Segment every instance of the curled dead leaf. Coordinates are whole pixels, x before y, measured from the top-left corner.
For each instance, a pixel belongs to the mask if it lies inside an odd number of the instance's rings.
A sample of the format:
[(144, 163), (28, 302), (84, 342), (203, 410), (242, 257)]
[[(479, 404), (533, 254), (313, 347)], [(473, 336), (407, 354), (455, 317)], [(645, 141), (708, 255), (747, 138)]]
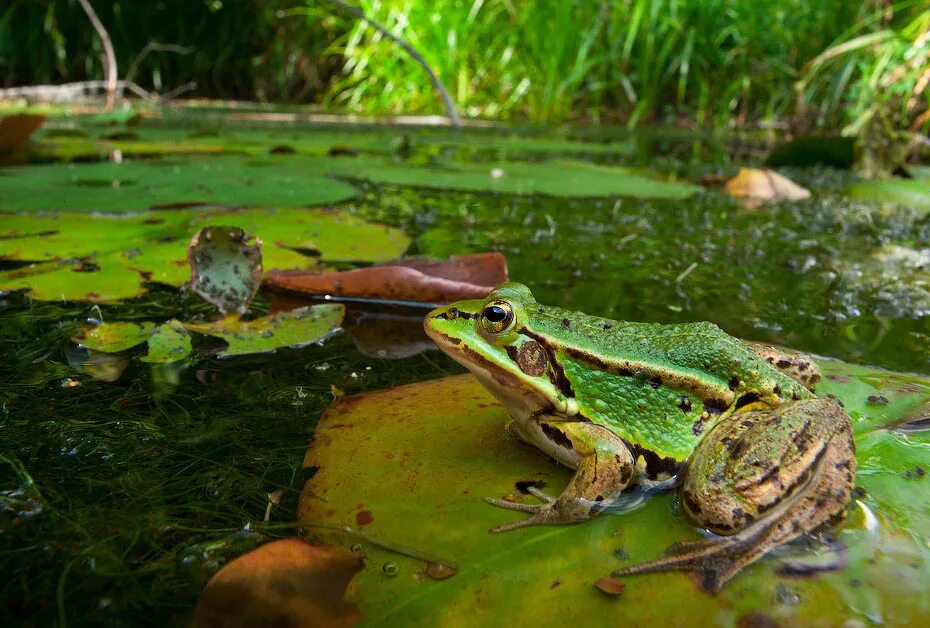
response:
[(46, 116), (41, 115), (21, 113), (7, 116), (0, 116), (0, 153), (6, 152), (10, 152), (18, 148), (26, 142), (36, 129), (40, 127), (46, 119)]
[(298, 270), (269, 272), (268, 280), (271, 285), (289, 290), (314, 294), (434, 303), (448, 303), (456, 300), (482, 298), (496, 286), (507, 281), (508, 276), (505, 257), (499, 252), (451, 257), (441, 261), (421, 259), (402, 260), (392, 264), (335, 273), (315, 274)]
[(352, 577), (364, 567), (361, 555), (342, 552), (328, 546), (315, 546), (298, 539), (284, 539), (268, 543), (230, 562), (211, 579), (202, 593), (194, 614), (197, 628), (286, 626), (303, 627), (349, 627), (362, 618), (357, 606), (344, 600), (345, 591)]
[(766, 169), (741, 168), (736, 176), (728, 180), (725, 185), (726, 192), (730, 195), (743, 200), (748, 207), (755, 207), (764, 203), (781, 200), (799, 200), (809, 198), (811, 192), (772, 170)]

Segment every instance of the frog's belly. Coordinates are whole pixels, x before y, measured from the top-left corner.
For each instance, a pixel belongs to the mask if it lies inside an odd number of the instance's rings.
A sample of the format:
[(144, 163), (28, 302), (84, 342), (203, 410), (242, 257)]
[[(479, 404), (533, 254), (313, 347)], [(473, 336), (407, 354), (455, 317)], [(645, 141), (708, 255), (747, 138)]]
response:
[(570, 444), (566, 445), (566, 438), (563, 434), (560, 440), (551, 427), (547, 430), (548, 424), (544, 422), (550, 418), (555, 425), (560, 421), (564, 422), (565, 418), (553, 417), (539, 417), (530, 419), (524, 419), (516, 418), (514, 424), (521, 439), (533, 445), (551, 457), (563, 464), (573, 469), (577, 469), (581, 462), (582, 457)]

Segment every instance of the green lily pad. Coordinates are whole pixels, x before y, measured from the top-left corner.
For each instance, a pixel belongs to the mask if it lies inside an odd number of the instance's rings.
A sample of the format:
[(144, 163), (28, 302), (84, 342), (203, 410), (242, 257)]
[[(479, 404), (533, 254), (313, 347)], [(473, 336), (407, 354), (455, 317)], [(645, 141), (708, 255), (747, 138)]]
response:
[(73, 213), (0, 215), (0, 259), (45, 262), (0, 273), (0, 290), (30, 289), (32, 298), (43, 300), (81, 300), (110, 302), (137, 296), (145, 292), (145, 282), (156, 282), (178, 287), (187, 282), (190, 276), (186, 250), (192, 235), (205, 226), (235, 225), (263, 240), (262, 254), (264, 270), (314, 268), (321, 262), (385, 262), (401, 256), (410, 241), (400, 230), (366, 222), (345, 212), (322, 209), (281, 208), (257, 208), (241, 210), (224, 209), (159, 211), (122, 214), (89, 214)]
[(146, 342), (152, 334), (156, 326), (153, 322), (114, 322), (112, 323), (105, 323), (87, 328), (82, 336), (72, 339), (84, 347), (96, 351), (107, 353), (117, 353), (131, 348)]
[(257, 292), (262, 280), (262, 260), (260, 244), (237, 227), (223, 226), (213, 226), (202, 229), (193, 239), (188, 250), (188, 261), (191, 266), (191, 289), (224, 313), (235, 312), (244, 313)]
[(357, 194), (353, 187), (325, 176), (328, 160), (317, 158), (291, 158), (273, 161), (269, 158), (252, 158), (236, 156), (192, 157), (176, 161), (129, 161), (122, 163), (55, 164), (0, 170), (0, 211), (128, 211), (148, 209), (156, 206), (199, 205), (264, 205), (301, 206), (333, 203), (353, 198)]
[(542, 194), (565, 197), (628, 196), (640, 198), (657, 198), (684, 199), (694, 194), (701, 188), (687, 183), (666, 182), (622, 168), (567, 161), (538, 163), (503, 162), (495, 164), (449, 164), (444, 167), (416, 167), (385, 163), (375, 166), (364, 163), (345, 173), (349, 176), (385, 183), (432, 188), (520, 194)]
[(861, 200), (889, 203), (920, 209), (930, 210), (930, 182), (924, 180), (893, 178), (892, 179), (878, 180), (857, 183), (848, 188), (847, 193), (853, 198)]
[[(805, 580), (777, 577), (772, 569), (785, 559), (809, 556), (811, 549), (787, 547), (745, 569), (716, 598), (701, 592), (685, 573), (651, 574), (621, 579), (623, 595), (606, 596), (595, 584), (619, 567), (659, 556), (673, 542), (700, 538), (697, 530), (677, 511), (673, 493), (642, 497), (635, 494), (621, 507), (580, 525), (530, 528), (492, 535), (489, 528), (520, 516), (485, 504), (481, 498), (507, 496), (533, 501), (517, 489), (525, 482), (543, 482), (549, 492), (558, 493), (571, 476), (566, 469), (553, 464), (544, 454), (504, 433), (508, 414), (469, 374), (340, 399), (323, 416), (304, 464), (317, 472), (306, 484), (298, 515), (311, 539), (344, 547), (360, 544), (367, 557), (365, 569), (355, 577), (348, 599), (360, 605), (365, 625), (560, 625), (579, 617), (584, 624), (679, 625), (684, 617), (693, 625), (757, 625), (771, 618), (777, 625), (839, 625), (850, 622), (921, 625), (930, 620), (930, 605), (924, 593), (930, 581), (930, 481), (915, 471), (927, 458), (930, 434), (900, 434), (880, 427), (905, 413), (925, 412), (930, 402), (930, 379), (825, 361), (821, 394), (833, 393), (843, 400), (855, 426), (859, 464), (857, 486), (865, 492), (852, 503), (847, 523), (836, 533), (839, 541), (849, 546), (847, 568)], [(435, 580), (429, 575), (436, 564), (457, 565), (459, 571), (449, 579)]]
[(235, 317), (228, 317), (214, 323), (201, 324), (187, 323), (183, 325), (187, 330), (220, 338), (228, 343), (226, 350), (218, 353), (217, 357), (226, 357), (270, 352), (280, 348), (299, 347), (320, 341), (336, 331), (344, 317), (344, 306), (340, 304), (322, 304), (313, 306), (304, 307), (259, 318), (249, 321), (242, 321)]
[(143, 362), (160, 364), (174, 362), (185, 359), (191, 352), (191, 340), (187, 331), (179, 321), (172, 320), (157, 327), (148, 339), (148, 353), (140, 358)]

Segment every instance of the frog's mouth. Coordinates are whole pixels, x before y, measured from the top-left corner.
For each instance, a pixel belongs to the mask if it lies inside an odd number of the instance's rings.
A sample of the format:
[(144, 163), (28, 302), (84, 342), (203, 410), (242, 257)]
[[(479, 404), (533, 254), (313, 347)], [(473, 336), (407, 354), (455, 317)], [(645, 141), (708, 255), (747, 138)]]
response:
[(525, 419), (553, 409), (553, 401), (534, 386), (527, 384), (515, 373), (499, 365), (495, 361), (469, 346), (468, 342), (460, 337), (450, 335), (437, 328), (436, 321), (440, 319), (443, 310), (439, 309), (429, 313), (424, 322), (425, 332), (441, 350), (471, 371), (488, 390), (518, 419)]

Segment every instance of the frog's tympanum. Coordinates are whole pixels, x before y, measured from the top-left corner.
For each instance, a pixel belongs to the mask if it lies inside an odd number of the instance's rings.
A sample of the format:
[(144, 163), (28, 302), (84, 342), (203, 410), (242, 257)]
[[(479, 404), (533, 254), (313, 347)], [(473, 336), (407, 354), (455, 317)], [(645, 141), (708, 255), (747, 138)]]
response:
[(526, 518), (494, 528), (498, 532), (539, 524), (564, 524), (584, 521), (603, 511), (634, 483), (653, 486), (662, 481), (680, 486), (681, 505), (689, 517), (712, 534), (705, 539), (673, 545), (661, 558), (621, 570), (616, 575), (675, 570), (699, 573), (704, 589), (716, 592), (742, 568), (778, 545), (844, 519), (856, 468), (850, 419), (835, 400), (817, 397), (808, 387), (819, 379), (818, 367), (807, 358), (739, 341), (710, 323), (667, 325), (615, 321), (538, 304), (526, 286), (507, 282), (482, 300), (463, 301), (431, 311), (424, 324), (427, 332), (440, 348), (473, 372), (514, 417), (514, 433), (577, 472), (558, 498), (534, 488), (529, 491), (544, 503), (534, 505), (487, 498), (490, 504), (528, 514)]

